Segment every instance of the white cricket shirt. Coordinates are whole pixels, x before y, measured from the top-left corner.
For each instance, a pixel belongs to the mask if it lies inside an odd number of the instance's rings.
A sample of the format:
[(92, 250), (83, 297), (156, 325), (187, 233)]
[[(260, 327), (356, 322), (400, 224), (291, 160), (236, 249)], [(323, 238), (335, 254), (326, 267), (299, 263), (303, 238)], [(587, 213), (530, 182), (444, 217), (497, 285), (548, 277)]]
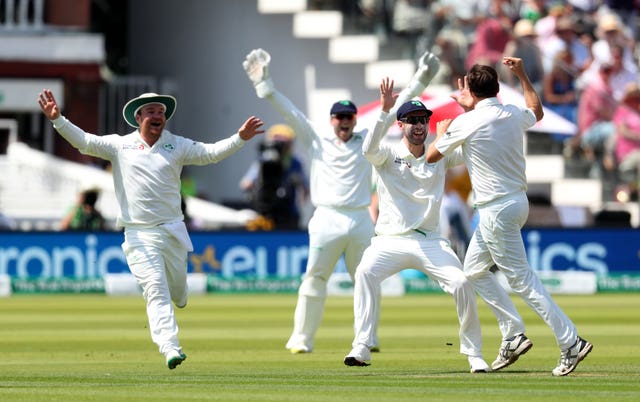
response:
[(300, 141), (307, 147), (310, 159), (310, 198), (313, 205), (318, 206), (353, 209), (366, 207), (370, 204), (372, 188), (371, 181), (372, 171), (371, 166), (362, 153), (362, 147), (367, 131), (354, 132), (351, 138), (346, 143), (337, 137), (330, 127), (323, 130), (316, 129), (303, 113), (292, 104), (290, 100), (275, 89), (267, 98), (274, 108), (286, 119), (287, 123), (291, 125)]
[[(402, 141), (392, 145), (381, 142), (388, 126), (385, 122), (389, 116), (386, 112), (381, 112), (371, 136), (366, 140), (363, 149), (366, 157), (374, 167), (378, 177), (377, 186), (379, 198), (379, 214), (375, 229), (378, 235), (400, 235), (416, 230), (427, 232), (439, 233), (440, 206), (443, 198), (446, 168), (463, 163), (462, 152), (456, 152), (435, 163), (426, 163), (426, 152), (418, 158), (414, 157)], [(434, 140), (435, 136), (429, 136), (427, 141)]]
[(434, 146), (442, 155), (448, 155), (460, 145), (471, 180), (475, 205), (481, 205), (506, 195), (526, 191), (527, 185), (525, 172), (526, 164), (524, 153), (524, 131), (534, 125), (537, 120), (532, 110), (514, 105), (502, 105), (495, 96), (478, 102), (474, 109), (455, 118), (446, 132)]
[(117, 225), (129, 228), (149, 228), (159, 225), (184, 220), (181, 208), (180, 177), (184, 165), (202, 165), (219, 162), (242, 147), (244, 142), (237, 133), (226, 139), (210, 144), (195, 141), (176, 135), (164, 130), (156, 143), (150, 148), (142, 139), (138, 130), (123, 136), (116, 134), (99, 136), (85, 132), (62, 116), (53, 121), (54, 128), (74, 147), (82, 153), (111, 161), (116, 196), (120, 211), (117, 221)]

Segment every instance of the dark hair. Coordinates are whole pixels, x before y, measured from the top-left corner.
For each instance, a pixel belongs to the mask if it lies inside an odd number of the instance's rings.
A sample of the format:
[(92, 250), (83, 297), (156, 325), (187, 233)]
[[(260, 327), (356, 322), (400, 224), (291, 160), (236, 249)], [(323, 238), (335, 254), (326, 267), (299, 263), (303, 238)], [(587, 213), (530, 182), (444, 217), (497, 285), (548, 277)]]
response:
[(94, 190), (88, 190), (84, 192), (83, 203), (84, 205), (88, 205), (89, 206), (94, 207), (97, 201), (98, 195), (98, 191)]
[(467, 78), (470, 91), (478, 98), (486, 98), (495, 97), (499, 90), (498, 73), (493, 67), (484, 65), (474, 64), (467, 74)]

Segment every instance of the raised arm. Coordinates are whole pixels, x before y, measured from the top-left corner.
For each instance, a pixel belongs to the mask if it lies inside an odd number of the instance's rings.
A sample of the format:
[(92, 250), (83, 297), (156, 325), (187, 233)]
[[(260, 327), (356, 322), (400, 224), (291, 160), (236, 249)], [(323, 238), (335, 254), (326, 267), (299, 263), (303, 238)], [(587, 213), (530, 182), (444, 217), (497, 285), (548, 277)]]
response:
[(533, 111), (536, 117), (537, 121), (540, 121), (544, 115), (542, 104), (538, 95), (530, 81), (526, 73), (522, 59), (514, 57), (504, 57), (502, 63), (504, 65), (508, 67), (518, 78), (520, 80), (525, 100), (526, 106)]
[(54, 120), (60, 117), (61, 113), (59, 107), (55, 98), (51, 90), (45, 88), (39, 95), (38, 99), (38, 103), (42, 111), (46, 117), (50, 120)]
[(285, 96), (281, 92), (277, 91), (269, 73), (269, 68), (271, 60), (270, 54), (262, 49), (253, 49), (246, 57), (242, 64), (245, 71), (248, 77), (254, 86), (257, 96), (262, 99), (266, 99), (294, 130), (301, 141), (307, 145), (313, 141), (316, 135), (313, 126), (306, 116)]
[(380, 152), (380, 144), (388, 128), (388, 123), (393, 118), (389, 114), (390, 110), (394, 107), (399, 94), (393, 94), (394, 81), (387, 77), (382, 80), (380, 87), (380, 101), (382, 109), (379, 117), (372, 133), (366, 137), (363, 143), (363, 152), (366, 158), (374, 165), (378, 165), (384, 161), (384, 157)]

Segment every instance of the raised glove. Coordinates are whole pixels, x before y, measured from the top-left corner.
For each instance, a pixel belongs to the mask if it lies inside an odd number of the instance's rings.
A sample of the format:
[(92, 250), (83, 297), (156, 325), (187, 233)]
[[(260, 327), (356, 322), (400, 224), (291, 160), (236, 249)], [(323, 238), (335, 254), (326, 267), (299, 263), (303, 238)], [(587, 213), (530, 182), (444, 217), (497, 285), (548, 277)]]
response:
[(440, 65), (440, 61), (438, 57), (434, 54), (428, 51), (419, 58), (418, 63), (418, 68), (413, 77), (417, 79), (426, 87), (438, 72)]
[(440, 61), (436, 55), (428, 51), (427, 50), (418, 60), (418, 67), (406, 89), (407, 93), (407, 99), (410, 99), (416, 96), (420, 96), (426, 87), (437, 73), (439, 69)]
[(269, 75), (268, 69), (271, 57), (269, 53), (262, 49), (253, 49), (246, 57), (243, 63), (243, 67), (248, 77), (252, 82), (256, 90), (257, 95), (259, 98), (263, 98), (271, 94), (274, 89), (273, 83)]

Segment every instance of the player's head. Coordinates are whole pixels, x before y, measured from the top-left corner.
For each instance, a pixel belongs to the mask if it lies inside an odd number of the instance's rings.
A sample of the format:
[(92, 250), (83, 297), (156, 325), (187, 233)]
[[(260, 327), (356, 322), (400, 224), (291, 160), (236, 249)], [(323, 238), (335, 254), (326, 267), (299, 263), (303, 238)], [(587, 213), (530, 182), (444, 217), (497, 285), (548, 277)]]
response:
[(126, 122), (133, 127), (138, 128), (146, 115), (152, 115), (155, 113), (159, 113), (163, 119), (163, 124), (173, 116), (176, 108), (176, 100), (173, 96), (165, 95), (161, 95), (154, 93), (145, 93), (131, 100), (123, 107), (123, 115)]
[(330, 111), (331, 120), (331, 124), (334, 129), (335, 134), (344, 141), (346, 141), (351, 137), (357, 121), (357, 108), (354, 103), (348, 100), (342, 100), (333, 104)]
[(497, 71), (493, 67), (485, 65), (475, 64), (470, 69), (466, 76), (470, 92), (477, 98), (481, 99), (495, 97), (499, 90), (499, 84)]
[(403, 133), (403, 137), (412, 145), (419, 145), (424, 144), (429, 130), (429, 121), (433, 112), (427, 108), (420, 100), (410, 100), (399, 107), (396, 113), (398, 124)]

